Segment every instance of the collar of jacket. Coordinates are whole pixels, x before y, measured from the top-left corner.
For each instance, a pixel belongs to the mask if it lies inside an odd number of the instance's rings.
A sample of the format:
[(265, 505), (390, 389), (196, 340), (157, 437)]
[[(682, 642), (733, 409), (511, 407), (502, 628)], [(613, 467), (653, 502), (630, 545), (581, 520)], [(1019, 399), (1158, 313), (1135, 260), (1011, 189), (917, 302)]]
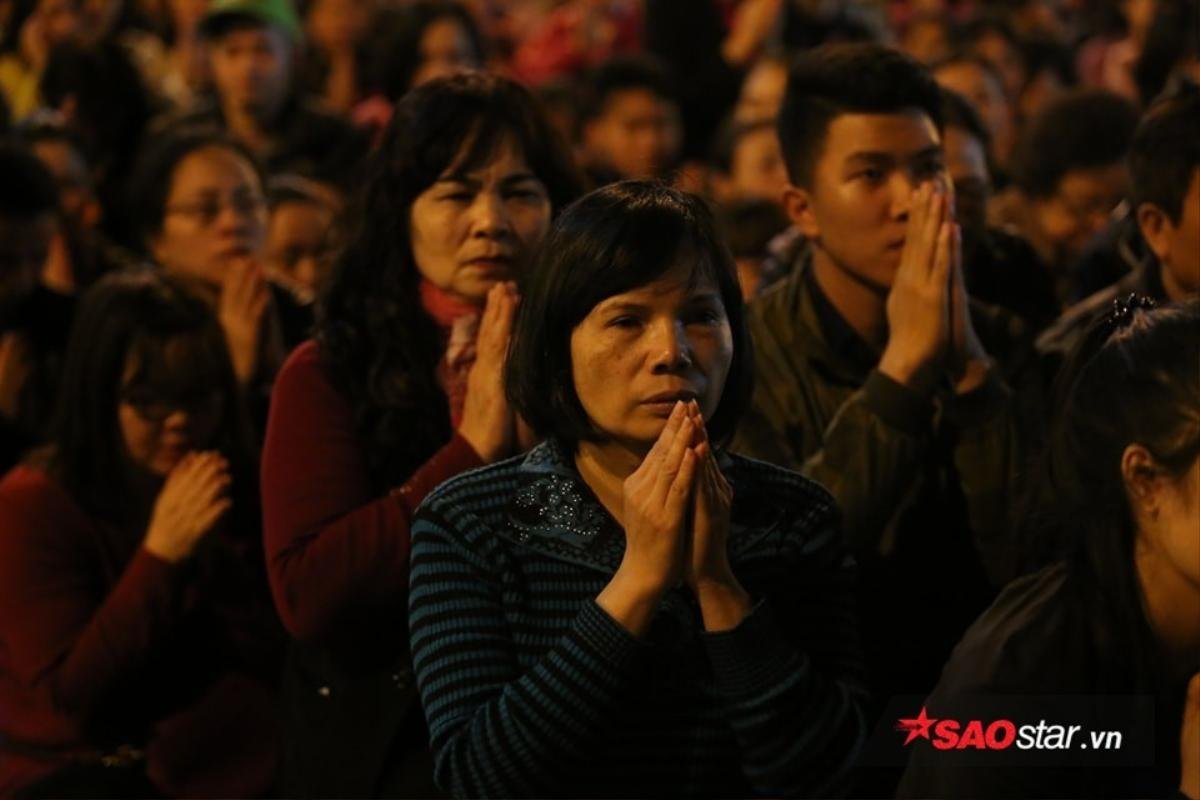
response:
[[(525, 457), (516, 468), (516, 488), (508, 505), (507, 522), (498, 532), (500, 536), (519, 546), (536, 550), (557, 559), (596, 569), (610, 575), (619, 567), (625, 551), (624, 531), (602, 505), (578, 473), (570, 449), (561, 440), (549, 439), (536, 446)], [(731, 555), (757, 537), (749, 536), (735, 514), (730, 530)], [(737, 495), (737, 464), (729, 455), (718, 450), (718, 464)]]
[(818, 372), (839, 383), (857, 386), (865, 382), (870, 369), (865, 370), (834, 348), (823, 328), (810, 285), (808, 274), (812, 268), (812, 244), (807, 243), (799, 249), (791, 272), (760, 296), (750, 307), (751, 327), (761, 326), (770, 331), (770, 339), (807, 359)]

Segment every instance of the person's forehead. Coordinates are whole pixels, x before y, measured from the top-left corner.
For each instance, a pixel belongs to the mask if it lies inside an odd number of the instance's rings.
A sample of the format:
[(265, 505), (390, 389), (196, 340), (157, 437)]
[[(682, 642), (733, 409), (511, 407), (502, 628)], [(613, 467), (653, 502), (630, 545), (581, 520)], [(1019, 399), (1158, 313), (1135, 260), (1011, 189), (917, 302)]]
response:
[(263, 44), (279, 47), (286, 47), (289, 40), (287, 34), (267, 23), (257, 23), (248, 21), (234, 26), (214, 39), (213, 43), (218, 47), (241, 47), (256, 46)]
[(629, 303), (650, 304), (667, 300), (684, 300), (711, 295), (719, 299), (719, 289), (710, 274), (697, 262), (684, 258), (658, 278), (645, 284), (625, 290), (602, 300), (597, 305), (597, 310)]
[(672, 104), (647, 87), (637, 86), (630, 86), (616, 89), (608, 93), (604, 106), (604, 113), (608, 116), (630, 116), (648, 114), (660, 114), (667, 113), (672, 109)]
[(1070, 170), (1065, 173), (1060, 181), (1059, 187), (1060, 193), (1066, 196), (1079, 197), (1118, 195), (1126, 190), (1128, 182), (1128, 172), (1124, 163), (1119, 161), (1111, 164)]
[(918, 108), (889, 113), (845, 113), (834, 118), (828, 126), (820, 159), (820, 164), (837, 165), (860, 154), (877, 153), (900, 159), (911, 158), (931, 148), (940, 146), (940, 136), (931, 118)]
[(189, 153), (180, 160), (174, 171), (171, 188), (173, 192), (177, 192), (212, 186), (217, 187), (224, 187), (232, 184), (257, 188), (258, 183), (257, 176), (252, 167), (240, 154), (223, 147), (203, 147)]

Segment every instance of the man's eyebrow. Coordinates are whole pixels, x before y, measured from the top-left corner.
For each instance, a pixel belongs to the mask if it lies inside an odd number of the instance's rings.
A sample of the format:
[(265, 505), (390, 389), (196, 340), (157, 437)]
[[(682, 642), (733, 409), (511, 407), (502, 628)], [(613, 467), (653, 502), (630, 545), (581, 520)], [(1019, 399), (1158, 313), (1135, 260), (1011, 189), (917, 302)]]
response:
[(892, 154), (880, 151), (857, 151), (848, 155), (845, 160), (848, 162), (859, 161), (871, 163), (892, 163), (896, 160)]

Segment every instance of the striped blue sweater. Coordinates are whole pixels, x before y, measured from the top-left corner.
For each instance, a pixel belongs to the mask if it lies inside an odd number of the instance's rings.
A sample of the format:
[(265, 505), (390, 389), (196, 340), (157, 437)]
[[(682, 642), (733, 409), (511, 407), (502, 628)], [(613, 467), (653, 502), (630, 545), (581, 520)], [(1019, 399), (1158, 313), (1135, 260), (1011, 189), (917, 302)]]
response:
[(865, 734), (863, 675), (853, 607), (853, 565), (843, 547), (832, 500), (819, 486), (791, 472), (736, 456), (723, 456), (721, 467), (735, 489), (729, 547), (733, 572), (757, 603), (739, 627), (722, 633), (704, 633), (695, 601), (684, 587), (667, 594), (645, 638), (634, 638), (593, 602), (618, 568), (624, 549), (623, 533), (583, 483), (564, 447), (549, 441), (523, 456), (460, 475), (434, 491), (418, 511), (412, 530), (410, 630), (417, 680), (429, 724), (438, 784), (459, 797), (828, 796), (845, 792), (849, 765)]

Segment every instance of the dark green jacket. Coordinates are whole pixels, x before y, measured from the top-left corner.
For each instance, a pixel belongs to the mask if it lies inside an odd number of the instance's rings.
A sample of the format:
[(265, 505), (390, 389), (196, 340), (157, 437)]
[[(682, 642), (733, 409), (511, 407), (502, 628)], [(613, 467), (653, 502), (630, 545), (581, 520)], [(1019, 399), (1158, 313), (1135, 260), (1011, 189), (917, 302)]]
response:
[[(1013, 394), (1002, 377), (1005, 364), (1025, 361), (1020, 325), (998, 310), (972, 305), (974, 324), (990, 355), (1001, 365), (976, 392), (953, 398), (948, 388), (927, 399), (873, 369), (878, 357), (848, 327), (814, 286), (806, 253), (797, 269), (751, 304), (749, 318), (754, 343), (756, 383), (751, 406), (737, 432), (733, 450), (802, 472), (827, 487), (841, 508), (849, 544), (861, 562), (860, 606), (866, 646), (879, 692), (928, 690), (958, 636), (1013, 574), (1014, 550), (1010, 536), (1016, 477), (1022, 458)], [(898, 647), (918, 652), (903, 665), (891, 663)]]

